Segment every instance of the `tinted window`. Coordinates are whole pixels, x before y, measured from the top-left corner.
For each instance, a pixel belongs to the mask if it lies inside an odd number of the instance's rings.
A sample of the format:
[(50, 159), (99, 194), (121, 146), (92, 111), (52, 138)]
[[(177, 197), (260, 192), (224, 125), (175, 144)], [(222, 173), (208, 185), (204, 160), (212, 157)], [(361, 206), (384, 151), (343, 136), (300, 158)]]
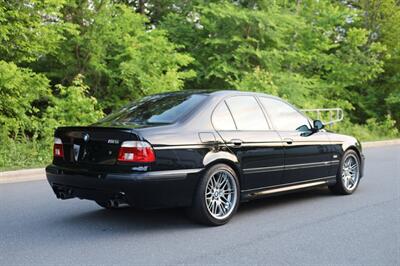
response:
[(305, 125), (309, 125), (308, 119), (291, 106), (287, 104), (282, 101), (271, 98), (264, 97), (260, 97), (260, 100), (267, 112), (276, 130), (287, 131), (293, 131), (297, 130), (300, 126)]
[(225, 103), (226, 102), (221, 102), (214, 111), (212, 117), (212, 122), (216, 130), (236, 130), (236, 127), (230, 112)]
[(182, 116), (188, 113), (202, 102), (207, 96), (200, 94), (178, 94), (156, 95), (144, 98), (144, 99), (137, 103), (126, 106), (119, 111), (104, 118), (101, 122), (115, 122), (122, 123), (145, 124), (170, 124), (175, 122)]
[(227, 99), (226, 102), (233, 116), (236, 126), (238, 130), (265, 130), (269, 129), (267, 122), (261, 109), (255, 98), (251, 96), (238, 96), (232, 97)]

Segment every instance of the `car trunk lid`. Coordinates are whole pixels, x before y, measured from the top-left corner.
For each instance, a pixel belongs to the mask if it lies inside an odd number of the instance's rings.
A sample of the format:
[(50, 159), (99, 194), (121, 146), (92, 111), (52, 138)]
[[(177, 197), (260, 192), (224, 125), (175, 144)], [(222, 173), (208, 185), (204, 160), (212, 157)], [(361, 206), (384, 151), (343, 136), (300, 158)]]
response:
[(55, 163), (58, 163), (72, 165), (115, 165), (117, 162), (118, 153), (122, 142), (129, 140), (139, 140), (139, 134), (130, 128), (102, 127), (92, 127), (61, 127), (56, 130), (55, 137), (60, 138), (62, 141), (64, 152), (64, 158), (59, 159), (55, 158)]

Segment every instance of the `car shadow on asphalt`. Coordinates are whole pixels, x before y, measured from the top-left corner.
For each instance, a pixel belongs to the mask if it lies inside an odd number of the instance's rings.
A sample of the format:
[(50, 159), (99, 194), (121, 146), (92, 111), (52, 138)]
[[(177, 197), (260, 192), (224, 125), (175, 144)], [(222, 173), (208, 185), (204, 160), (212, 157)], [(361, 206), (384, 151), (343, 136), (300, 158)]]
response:
[(192, 222), (185, 214), (185, 210), (181, 208), (158, 209), (154, 210), (145, 210), (133, 208), (123, 208), (111, 210), (102, 209), (99, 205), (98, 208), (94, 207), (94, 211), (82, 212), (76, 215), (68, 217), (64, 222), (74, 225), (78, 224), (79, 225), (86, 226), (90, 224), (95, 227), (102, 227), (103, 232), (107, 230), (120, 231), (141, 230), (139, 231), (153, 230), (179, 229), (191, 229), (200, 227), (202, 226)]
[[(161, 209), (153, 210), (144, 210), (132, 208), (125, 208), (113, 210), (106, 210), (99, 207), (91, 211), (85, 211), (75, 215), (63, 216), (63, 226), (70, 226), (87, 227), (94, 230), (111, 231), (117, 232), (136, 231), (152, 231), (174, 229), (184, 230), (191, 229), (211, 228), (206, 226), (198, 224), (189, 219), (186, 214), (184, 208)], [(328, 189), (324, 188), (315, 189), (259, 199), (247, 202), (241, 204), (238, 213), (234, 216), (232, 221), (246, 219), (247, 216), (254, 212), (267, 212), (273, 210), (277, 210), (284, 205), (303, 204), (308, 201), (318, 200), (318, 198), (332, 196)]]
[(323, 187), (319, 188), (313, 188), (305, 190), (287, 193), (288, 194), (272, 195), (267, 197), (261, 198), (246, 202), (241, 203), (238, 215), (246, 215), (250, 213), (262, 210), (275, 209), (279, 209), (282, 205), (286, 205), (303, 204), (308, 201), (314, 201), (319, 199), (317, 198), (327, 197), (331, 197), (333, 196), (327, 187)]

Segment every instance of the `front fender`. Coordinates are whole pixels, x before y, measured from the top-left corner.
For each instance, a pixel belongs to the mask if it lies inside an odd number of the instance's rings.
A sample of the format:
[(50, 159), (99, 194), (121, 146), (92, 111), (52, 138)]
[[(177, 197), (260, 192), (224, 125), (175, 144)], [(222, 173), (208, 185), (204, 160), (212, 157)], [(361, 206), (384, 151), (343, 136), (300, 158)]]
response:
[(346, 150), (351, 149), (355, 150), (359, 156), (360, 160), (361, 167), (360, 168), (360, 175), (363, 176), (364, 172), (364, 166), (365, 158), (362, 151), (362, 146), (359, 140), (352, 136), (345, 135), (331, 132), (327, 132), (327, 134), (332, 144), (333, 148), (333, 152), (338, 155), (339, 155), (339, 159), (342, 159), (342, 157)]
[(361, 156), (362, 154), (362, 146), (360, 141), (355, 138), (351, 137), (350, 138), (346, 138), (342, 145), (343, 152), (350, 148), (352, 148), (356, 150)]

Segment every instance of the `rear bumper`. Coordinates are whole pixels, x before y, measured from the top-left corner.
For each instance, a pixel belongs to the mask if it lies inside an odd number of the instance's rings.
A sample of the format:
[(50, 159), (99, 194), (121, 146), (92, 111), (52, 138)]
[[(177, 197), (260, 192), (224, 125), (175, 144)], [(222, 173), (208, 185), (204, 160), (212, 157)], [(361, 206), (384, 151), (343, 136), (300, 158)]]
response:
[(73, 171), (61, 168), (54, 165), (51, 165), (46, 168), (46, 175), (49, 183), (57, 197), (63, 199), (76, 198), (103, 201), (114, 199), (142, 208), (156, 208), (169, 207), (188, 206), (191, 204), (201, 169), (193, 169), (171, 170), (162, 171), (126, 173), (89, 173)]

